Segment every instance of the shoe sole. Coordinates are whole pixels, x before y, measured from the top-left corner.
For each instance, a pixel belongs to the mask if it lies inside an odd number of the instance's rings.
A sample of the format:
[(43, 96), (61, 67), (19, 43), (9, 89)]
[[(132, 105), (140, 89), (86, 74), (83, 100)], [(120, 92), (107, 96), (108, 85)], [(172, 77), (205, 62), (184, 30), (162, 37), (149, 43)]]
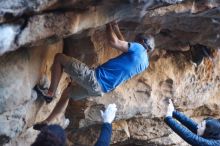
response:
[(38, 98), (39, 97), (43, 97), (43, 98), (46, 102), (46, 104), (49, 104), (53, 99), (53, 97), (47, 96), (46, 96), (43, 94), (41, 88), (40, 90), (40, 86), (39, 88), (37, 84), (34, 88), (34, 89), (37, 93)]

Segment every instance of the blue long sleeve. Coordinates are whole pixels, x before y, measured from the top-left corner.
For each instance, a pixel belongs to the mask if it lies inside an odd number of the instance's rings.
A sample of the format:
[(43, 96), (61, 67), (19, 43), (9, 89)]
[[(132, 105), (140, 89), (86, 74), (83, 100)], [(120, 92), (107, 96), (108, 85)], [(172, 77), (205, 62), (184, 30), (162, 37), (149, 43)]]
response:
[(108, 123), (104, 123), (102, 126), (101, 132), (99, 138), (96, 143), (95, 146), (109, 146), (111, 141), (112, 129), (112, 125)]
[(171, 117), (166, 117), (165, 120), (166, 124), (176, 133), (184, 140), (189, 144), (193, 146), (220, 146), (220, 140), (218, 140), (206, 139), (202, 137), (195, 134), (191, 131), (185, 127), (179, 124), (176, 120)]
[(182, 113), (177, 111), (174, 111), (173, 113), (173, 117), (176, 119), (190, 130), (194, 133), (196, 134), (197, 132), (197, 126), (198, 124), (190, 118), (186, 116)]

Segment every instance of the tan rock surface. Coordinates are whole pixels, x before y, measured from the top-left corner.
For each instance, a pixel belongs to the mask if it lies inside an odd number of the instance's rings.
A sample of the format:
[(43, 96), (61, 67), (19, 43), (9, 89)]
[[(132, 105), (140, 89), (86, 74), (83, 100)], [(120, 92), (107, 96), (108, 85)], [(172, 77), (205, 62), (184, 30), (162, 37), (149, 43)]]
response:
[[(70, 124), (67, 130), (69, 138), (69, 145), (77, 146), (82, 145), (90, 146), (94, 144), (100, 132), (100, 110), (106, 105), (113, 102), (117, 104), (118, 110), (113, 127), (112, 145), (153, 145), (165, 146), (174, 145), (182, 146), (188, 145), (164, 124), (163, 119), (166, 109), (166, 98), (172, 98), (176, 107), (197, 121), (207, 116), (219, 117), (220, 101), (220, 79), (219, 75), (220, 69), (219, 34), (219, 2), (215, 0), (207, 0), (195, 1), (187, 0), (177, 5), (169, 5), (167, 1), (144, 3), (144, 1), (128, 1), (106, 1), (96, 4), (89, 0), (82, 4), (78, 0), (66, 1), (62, 5), (56, 1), (36, 1), (36, 3), (28, 4), (23, 10), (21, 5), (17, 5), (21, 0), (14, 4), (18, 9), (13, 8), (10, 1), (7, 5), (0, 5), (0, 23), (6, 22), (0, 26), (0, 53), (5, 55), (0, 56), (0, 145), (11, 146), (23, 146), (30, 145), (38, 133), (31, 128), (33, 124), (42, 120), (49, 114), (58, 100), (69, 79), (64, 73), (56, 94), (57, 98), (50, 105), (45, 105), (41, 99), (36, 99), (36, 92), (31, 89), (39, 82), (48, 86), (50, 79), (50, 69), (55, 53), (64, 52), (86, 63), (91, 67), (95, 67), (116, 56), (121, 53), (108, 47), (103, 25), (116, 18), (120, 20), (119, 25), (127, 40), (131, 41), (137, 32), (143, 32), (154, 35), (156, 40), (156, 51), (151, 55), (149, 68), (143, 73), (135, 77), (113, 91), (101, 97), (91, 98), (81, 101), (71, 101), (65, 114), (70, 120)], [(212, 61), (206, 57), (198, 67), (192, 64), (191, 48), (196, 44), (200, 44), (211, 48), (214, 53)], [(53, 122), (62, 124), (65, 117), (61, 115)], [(5, 13), (12, 11), (13, 20), (5, 18)], [(4, 52), (15, 49), (19, 50), (4, 54)], [(28, 14), (32, 14), (26, 19), (24, 14)], [(26, 48), (20, 48), (23, 44)], [(47, 78), (49, 82), (44, 83)]]

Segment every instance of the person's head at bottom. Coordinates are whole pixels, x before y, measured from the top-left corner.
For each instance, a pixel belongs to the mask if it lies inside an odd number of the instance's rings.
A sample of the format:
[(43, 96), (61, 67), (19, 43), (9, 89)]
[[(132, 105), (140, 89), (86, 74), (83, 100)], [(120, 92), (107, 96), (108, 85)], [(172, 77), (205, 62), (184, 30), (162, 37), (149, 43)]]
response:
[(197, 135), (199, 135), (205, 138), (209, 139), (213, 139), (220, 140), (220, 120), (218, 119), (211, 118), (208, 118), (204, 119), (199, 125), (198, 123), (197, 131)]
[(48, 125), (50, 126), (45, 126), (38, 135), (35, 141), (31, 146), (65, 146), (66, 142), (66, 134), (64, 130), (61, 126), (57, 125)]

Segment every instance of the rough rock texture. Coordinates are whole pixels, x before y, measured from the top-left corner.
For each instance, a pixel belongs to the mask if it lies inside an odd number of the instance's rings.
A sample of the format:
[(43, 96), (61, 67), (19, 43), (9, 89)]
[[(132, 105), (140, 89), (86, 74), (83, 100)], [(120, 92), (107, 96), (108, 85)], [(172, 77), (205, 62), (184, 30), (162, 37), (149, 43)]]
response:
[[(136, 33), (142, 32), (155, 36), (156, 42), (156, 50), (150, 57), (150, 65), (148, 70), (122, 85), (112, 92), (101, 97), (91, 98), (81, 101), (71, 101), (65, 114), (71, 121), (67, 130), (69, 138), (68, 143), (74, 146), (84, 145), (89, 146), (94, 144), (100, 132), (100, 111), (105, 105), (115, 102), (118, 108), (116, 119), (113, 125), (112, 145), (157, 145), (161, 146), (178, 145), (187, 145), (163, 123), (163, 119), (166, 109), (166, 98), (172, 98), (176, 107), (198, 121), (207, 116), (219, 117), (220, 83), (220, 71), (219, 32), (220, 28), (219, 9), (219, 0), (187, 0), (183, 1), (173, 0), (158, 0), (144, 1), (126, 0), (122, 1), (112, 0), (101, 1), (89, 0), (82, 1), (78, 0), (65, 1), (51, 0), (39, 0), (33, 1), (21, 0), (0, 2), (0, 53), (0, 145), (11, 146), (26, 146), (33, 142), (37, 134), (32, 128), (33, 124), (44, 119), (51, 111), (69, 80), (68, 76), (64, 73), (56, 94), (57, 98), (50, 105), (45, 105), (41, 98), (37, 98), (36, 93), (32, 88), (38, 83), (48, 86), (50, 79), (50, 68), (56, 53), (63, 52), (84, 62), (91, 67), (95, 67), (116, 56), (121, 53), (108, 46), (105, 35), (105, 24), (115, 19), (119, 19), (119, 25), (126, 39), (131, 41)], [(201, 54), (201, 48), (195, 48), (197, 44), (205, 46), (211, 50), (211, 55), (195, 64), (191, 61)], [(65, 117), (61, 115), (54, 122), (62, 125)]]
[[(142, 28), (135, 30), (143, 30), (147, 26), (149, 22), (155, 25), (150, 29), (156, 31), (150, 33), (159, 33), (159, 31), (165, 35), (164, 31), (168, 31), (172, 26), (175, 30), (177, 26), (182, 24), (183, 29), (178, 30), (186, 34), (178, 39), (185, 39), (177, 42), (182, 48), (187, 42), (185, 37), (189, 37), (190, 42), (195, 43), (206, 40), (205, 44), (213, 46), (216, 46), (219, 38), (215, 30), (219, 30), (218, 23), (218, 8), (208, 11), (203, 14), (194, 14), (206, 10), (206, 7), (211, 8), (219, 7), (219, 2), (215, 1), (200, 1), (202, 2), (187, 1), (184, 3), (177, 6), (171, 6), (159, 8), (167, 4), (168, 1), (139, 1), (138, 3), (134, 1), (122, 1), (118, 2), (113, 0), (111, 1), (103, 1), (101, 4), (96, 2), (94, 7), (94, 1), (86, 1), (82, 3), (82, 7), (88, 7), (88, 9), (84, 9), (80, 11), (74, 7), (70, 10), (65, 7), (65, 3), (62, 5), (57, 4), (56, 1), (41, 1), (41, 0), (33, 2), (20, 0), (20, 1), (13, 3), (13, 5), (9, 2), (2, 2), (2, 15), (7, 14), (6, 10), (9, 11), (17, 8), (19, 12), (13, 11), (16, 13), (27, 13), (30, 11), (39, 11), (42, 13), (28, 16), (18, 17), (13, 23), (9, 22), (1, 26), (0, 29), (3, 33), (5, 31), (5, 27), (12, 30), (12, 40), (7, 44), (9, 45), (0, 44), (0, 55), (8, 51), (13, 50), (25, 45), (35, 45), (41, 41), (46, 41), (47, 39), (62, 38), (87, 29), (101, 26), (115, 19), (122, 20), (133, 20), (130, 22), (145, 24), (138, 26)], [(168, 34), (169, 37), (163, 40), (169, 41), (177, 35), (174, 30), (173, 34)], [(49, 9), (51, 5), (56, 5), (52, 10), (45, 12), (41, 10)], [(80, 5), (79, 0), (78, 2), (70, 1), (70, 6), (76, 4)], [(5, 42), (7, 36), (0, 37), (0, 42)], [(152, 9), (153, 12), (149, 12), (146, 16), (144, 16), (148, 9)], [(199, 30), (201, 33), (202, 38), (197, 38)], [(181, 16), (176, 17), (175, 13), (181, 13)], [(193, 27), (197, 26), (195, 30), (187, 29)], [(201, 23), (197, 24), (197, 22), (204, 22), (201, 26)], [(187, 22), (195, 21), (192, 23), (187, 24)], [(15, 30), (14, 27), (19, 27), (20, 28)], [(205, 28), (208, 24), (210, 28)], [(147, 17), (143, 19), (143, 21), (141, 17)], [(17, 14), (10, 14), (11, 15), (19, 15)], [(183, 22), (179, 21), (180, 18)], [(171, 0), (169, 3), (173, 3)], [(208, 30), (206, 31), (201, 31), (202, 30)]]
[[(8, 142), (10, 139), (19, 135), (20, 135), (21, 140), (23, 136), (26, 138), (23, 138), (26, 142), (27, 135), (31, 138), (29, 134), (27, 134), (31, 132), (37, 134), (32, 130), (27, 128), (31, 127), (35, 121), (44, 119), (46, 115), (48, 115), (55, 103), (55, 102), (49, 106), (44, 105), (42, 99), (36, 100), (37, 98), (36, 92), (32, 89), (36, 83), (40, 80), (40, 77), (44, 74), (46, 75), (50, 69), (55, 53), (62, 51), (62, 41), (58, 42), (58, 43), (48, 46), (47, 45), (39, 47), (29, 49), (23, 48), (20, 50), (1, 56), (1, 77), (0, 75), (1, 85), (0, 89), (1, 91), (1, 111), (0, 122), (1, 126), (0, 130), (1, 140), (1, 145), (6, 142)], [(28, 129), (27, 132), (26, 133), (22, 133), (25, 129)], [(61, 90), (63, 85), (61, 83)]]
[[(185, 145), (175, 134), (171, 133), (163, 122), (163, 118), (166, 110), (166, 98), (172, 98), (177, 109), (183, 111), (188, 115), (198, 120), (202, 120), (202, 117), (209, 116), (219, 117), (219, 106), (218, 102), (220, 93), (219, 90), (220, 85), (219, 78), (219, 69), (220, 65), (219, 60), (219, 51), (212, 63), (209, 59), (205, 59), (199, 67), (195, 67), (190, 60), (190, 55), (188, 52), (184, 53), (178, 52), (173, 53), (165, 50), (160, 51), (156, 51), (151, 58), (152, 62), (148, 70), (144, 73), (127, 82), (127, 83), (121, 86), (111, 93), (99, 98), (92, 98), (88, 101), (85, 101), (88, 107), (84, 111), (84, 117), (73, 118), (75, 122), (80, 120), (80, 125), (72, 125), (71, 129), (76, 126), (85, 127), (85, 125), (91, 125), (100, 120), (99, 110), (102, 109), (103, 105), (110, 103), (116, 102), (118, 110), (116, 118), (118, 120), (124, 119), (124, 124), (120, 124), (120, 122), (116, 122), (113, 127), (118, 131), (113, 133), (112, 143), (147, 145)], [(96, 140), (95, 138), (87, 139), (87, 136), (76, 135), (82, 131), (80, 130), (73, 133), (72, 139), (75, 145), (81, 144), (90, 145)], [(75, 111), (71, 108), (77, 103), (73, 102), (67, 111)], [(97, 132), (93, 131), (90, 131), (91, 133), (85, 135), (91, 135)], [(69, 113), (66, 117), (72, 117)], [(86, 108), (84, 105), (82, 109)], [(87, 130), (92, 128), (90, 126)]]

